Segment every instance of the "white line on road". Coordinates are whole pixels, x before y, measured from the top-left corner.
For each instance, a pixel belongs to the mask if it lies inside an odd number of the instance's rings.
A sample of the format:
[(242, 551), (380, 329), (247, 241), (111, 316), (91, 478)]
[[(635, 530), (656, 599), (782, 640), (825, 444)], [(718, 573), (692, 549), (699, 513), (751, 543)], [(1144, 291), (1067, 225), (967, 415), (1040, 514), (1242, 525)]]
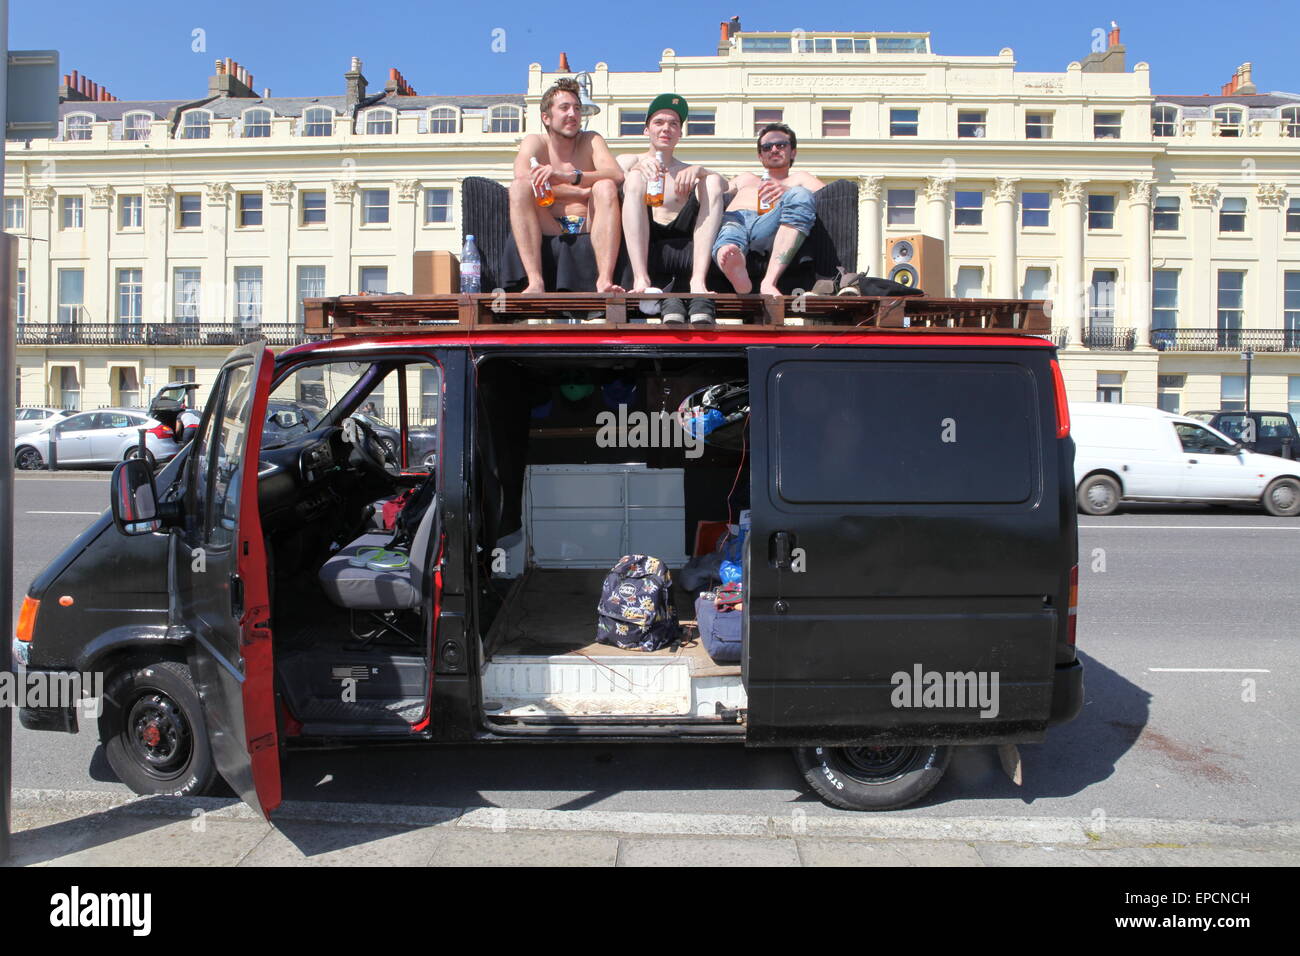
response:
[(1254, 668), (1168, 668), (1154, 667), (1147, 670), (1151, 672), (1194, 673), (1271, 673), (1270, 669)]
[(41, 515), (100, 515), (101, 511), (27, 511), (26, 514)]
[(1210, 526), (1192, 525), (1188, 526), (1180, 525), (1149, 525), (1101, 524), (1087, 525), (1079, 524), (1079, 529), (1125, 529), (1190, 530), (1265, 530), (1300, 531), (1300, 525), (1290, 526), (1265, 525), (1255, 526)]

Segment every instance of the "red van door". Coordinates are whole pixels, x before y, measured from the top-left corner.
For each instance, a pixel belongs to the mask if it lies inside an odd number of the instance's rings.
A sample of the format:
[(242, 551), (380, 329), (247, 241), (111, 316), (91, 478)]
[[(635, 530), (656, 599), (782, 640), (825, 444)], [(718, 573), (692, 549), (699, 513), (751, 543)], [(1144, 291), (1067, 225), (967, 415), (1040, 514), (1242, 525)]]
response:
[(174, 619), (193, 633), (188, 646), (189, 663), (203, 703), (214, 759), (223, 777), (248, 804), (268, 815), (282, 801), (273, 687), (273, 668), (267, 563), (258, 503), (258, 459), (274, 362), (272, 353), (258, 341), (232, 352), (222, 367), (201, 422), (187, 469), (184, 528), (173, 537)]

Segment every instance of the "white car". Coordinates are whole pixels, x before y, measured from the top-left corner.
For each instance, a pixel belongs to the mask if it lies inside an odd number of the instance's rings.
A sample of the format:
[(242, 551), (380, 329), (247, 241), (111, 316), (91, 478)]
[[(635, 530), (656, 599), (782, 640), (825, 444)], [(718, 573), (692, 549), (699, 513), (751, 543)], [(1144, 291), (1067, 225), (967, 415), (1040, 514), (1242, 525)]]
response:
[(1233, 439), (1197, 420), (1142, 406), (1111, 403), (1070, 403), (1071, 433), (1075, 443), (1075, 474), (1078, 508), (1088, 515), (1112, 514), (1122, 501), (1162, 501), (1260, 505), (1274, 516), (1300, 516), (1300, 462), (1250, 452)]
[(56, 443), (57, 463), (60, 467), (115, 464), (128, 458), (138, 457), (139, 429), (146, 428), (146, 456), (151, 464), (169, 459), (179, 450), (172, 428), (136, 409), (108, 408), (72, 414), (15, 439), (14, 461), (17, 468), (31, 470), (47, 467), (52, 436)]
[(68, 416), (73, 413), (59, 409), (43, 407), (18, 408), (15, 413), (15, 435), (20, 436), (44, 429), (48, 425)]

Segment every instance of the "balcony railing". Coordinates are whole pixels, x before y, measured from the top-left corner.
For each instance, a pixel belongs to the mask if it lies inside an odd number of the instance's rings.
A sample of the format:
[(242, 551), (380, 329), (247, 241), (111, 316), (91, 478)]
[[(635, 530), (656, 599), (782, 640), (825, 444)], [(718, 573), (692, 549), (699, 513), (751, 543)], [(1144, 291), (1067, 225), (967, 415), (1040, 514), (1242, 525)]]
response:
[(1039, 333), (1040, 337), (1046, 338), (1059, 348), (1066, 348), (1069, 338), (1069, 326), (1052, 326), (1050, 333)]
[(1090, 326), (1083, 331), (1083, 345), (1090, 349), (1107, 350), (1133, 350), (1135, 343), (1135, 329), (1131, 327), (1103, 326)]
[(1248, 349), (1258, 352), (1300, 352), (1300, 330), (1258, 329), (1181, 328), (1152, 330), (1149, 343), (1159, 351), (1193, 351), (1208, 352), (1221, 351), (1236, 352)]
[(286, 346), (299, 344), (317, 338), (304, 333), (301, 323), (271, 323), (251, 324), (229, 323), (20, 323), (17, 327), (17, 345), (137, 345), (162, 346), (237, 346), (263, 337), (271, 346)]

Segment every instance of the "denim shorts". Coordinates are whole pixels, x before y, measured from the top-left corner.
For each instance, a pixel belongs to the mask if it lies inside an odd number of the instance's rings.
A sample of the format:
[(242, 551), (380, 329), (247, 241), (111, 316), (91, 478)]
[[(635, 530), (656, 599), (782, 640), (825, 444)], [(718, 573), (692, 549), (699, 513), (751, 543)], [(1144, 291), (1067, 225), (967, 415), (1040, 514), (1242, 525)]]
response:
[(749, 251), (769, 251), (779, 226), (788, 224), (806, 237), (815, 223), (816, 209), (812, 193), (805, 187), (795, 186), (786, 191), (773, 209), (761, 215), (755, 210), (742, 210), (726, 212), (711, 251), (715, 257), (722, 245), (737, 245), (743, 255)]

